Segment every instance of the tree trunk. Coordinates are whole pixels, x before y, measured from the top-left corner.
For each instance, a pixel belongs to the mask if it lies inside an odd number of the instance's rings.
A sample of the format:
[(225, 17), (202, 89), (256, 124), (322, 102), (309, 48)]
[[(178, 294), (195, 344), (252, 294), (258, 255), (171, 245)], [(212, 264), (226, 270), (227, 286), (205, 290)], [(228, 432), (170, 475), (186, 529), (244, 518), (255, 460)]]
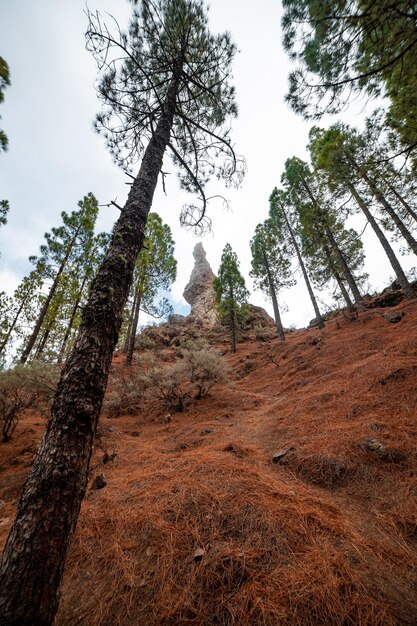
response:
[(230, 334), (231, 348), (231, 352), (234, 353), (236, 352), (236, 319), (235, 308), (234, 295), (232, 287), (230, 287), (229, 295), (231, 306), (230, 305), (229, 318)]
[(417, 214), (415, 211), (403, 197), (402, 197), (391, 183), (387, 182), (388, 187), (404, 207), (409, 216), (411, 216), (417, 223)]
[(331, 256), (331, 253), (327, 245), (324, 245), (323, 248), (327, 259), (329, 264), (330, 269), (338, 285), (343, 297), (344, 298), (348, 308), (353, 311), (354, 305), (344, 284), (338, 272), (334, 266), (333, 260)]
[(68, 325), (60, 350), (57, 360), (57, 364), (61, 364), (65, 353), (66, 346), (70, 336), (73, 326), (76, 315), (80, 305), (81, 299), (86, 281), (85, 277), (80, 288), (79, 294), (72, 310), (70, 319)]
[(18, 310), (8, 331), (5, 338), (4, 339), (0, 346), (0, 354), (2, 353), (6, 346), (14, 329), (22, 311), (24, 306), (26, 303), (26, 299), (24, 299), (21, 303)]
[(74, 531), (88, 480), (88, 470), (94, 436), (101, 408), (113, 352), (121, 325), (123, 308), (127, 298), (137, 256), (142, 246), (147, 219), (173, 122), (179, 79), (174, 75), (170, 82), (162, 114), (146, 149), (139, 172), (131, 187), (126, 204), (120, 215), (106, 256), (92, 284), (76, 343), (64, 367), (52, 407), (52, 413), (31, 471), (21, 494), (16, 517), (7, 541), (0, 569), (0, 626), (51, 626), (57, 610), (59, 589), (69, 542)]
[(35, 353), (35, 360), (37, 360), (42, 354), (45, 348), (46, 343), (49, 337), (51, 328), (53, 321), (51, 321), (48, 325), (42, 337), (37, 349)]
[(285, 341), (285, 335), (284, 330), (281, 319), (275, 288), (273, 280), (271, 274), (268, 260), (265, 252), (263, 250), (263, 256), (268, 278), (269, 287), (273, 306), (275, 323), (278, 336), (280, 337), (281, 341)]
[(324, 328), (324, 321), (319, 309), (305, 266), (302, 257), (301, 253), (292, 228), (284, 209), (281, 206), (283, 213), (290, 234), (291, 240), (294, 246), (299, 264), (301, 269), (306, 286), (314, 309), (316, 316), (317, 324), (319, 328)]
[(126, 336), (122, 352), (126, 354), (129, 348), (130, 339), (133, 319), (136, 306), (136, 301), (137, 299), (136, 292), (135, 292), (133, 301), (129, 316), (129, 320), (128, 323)]
[(409, 230), (397, 214), (385, 197), (370, 178), (365, 174), (360, 175), (368, 185), (376, 199), (377, 199), (387, 212), (402, 235), (413, 252), (417, 255), (417, 242)]
[(351, 181), (347, 181), (346, 183), (349, 190), (366, 217), (378, 238), (388, 258), (400, 284), (404, 292), (405, 299), (411, 299), (415, 298), (415, 294), (393, 250), (384, 234), (362, 198)]
[(342, 271), (350, 288), (356, 304), (356, 308), (363, 311), (366, 308), (363, 303), (363, 300), (355, 280), (346, 261), (345, 257), (338, 245), (332, 232), (328, 225), (324, 223), (325, 232), (330, 244), (334, 251), (337, 257), (340, 264), (340, 268)]
[(76, 232), (61, 263), (50, 289), (47, 298), (46, 298), (39, 315), (33, 331), (20, 358), (20, 364), (25, 364), (33, 348), (43, 323), (52, 299), (59, 284), (61, 277), (76, 241), (80, 228), (79, 226)]
[(319, 205), (306, 180), (303, 180), (303, 184), (312, 202), (316, 208), (318, 216), (324, 229), (329, 242), (335, 253), (339, 261), (341, 270), (345, 276), (354, 298), (356, 305), (359, 310), (365, 310), (365, 306), (363, 304), (362, 297), (356, 284), (356, 283), (344, 256), (336, 241), (332, 231), (328, 225), (325, 214), (323, 216), (323, 211)]
[(141, 298), (141, 294), (142, 282), (137, 288), (135, 292), (135, 297), (133, 315), (129, 336), (129, 342), (125, 360), (125, 366), (131, 366), (132, 362), (135, 344), (136, 335), (138, 324), (140, 310)]
[(352, 301), (346, 288), (338, 272), (334, 270), (334, 276), (337, 283), (349, 310), (353, 310), (354, 306)]

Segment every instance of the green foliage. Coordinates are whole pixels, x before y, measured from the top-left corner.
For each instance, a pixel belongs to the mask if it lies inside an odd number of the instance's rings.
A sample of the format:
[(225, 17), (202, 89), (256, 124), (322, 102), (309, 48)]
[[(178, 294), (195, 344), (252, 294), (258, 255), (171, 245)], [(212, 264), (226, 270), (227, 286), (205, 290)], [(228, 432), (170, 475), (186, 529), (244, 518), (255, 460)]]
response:
[(226, 244), (222, 254), (221, 261), (217, 277), (214, 281), (214, 286), (216, 294), (216, 303), (220, 319), (229, 329), (231, 336), (232, 351), (236, 351), (236, 332), (239, 327), (247, 315), (247, 310), (246, 306), (249, 293), (246, 288), (244, 279), (239, 270), (239, 262), (237, 256), (233, 251), (230, 244)]
[(410, 0), (401, 0), (393, 4), (385, 0), (366, 2), (362, 0), (342, 0), (336, 3), (329, 0), (284, 0), (284, 15), (283, 19), (284, 45), (292, 60), (297, 61), (297, 68), (290, 75), (290, 86), (287, 98), (293, 108), (306, 117), (320, 117), (324, 112), (333, 113), (341, 111), (353, 93), (364, 93), (371, 97), (386, 95), (391, 102), (387, 118), (392, 127), (399, 133), (407, 150), (415, 150), (417, 143), (417, 102), (416, 98), (417, 72), (415, 60), (417, 43), (415, 3)]
[(96, 59), (101, 72), (97, 93), (104, 107), (96, 119), (96, 129), (103, 134), (115, 162), (125, 169), (131, 167), (141, 158), (159, 120), (165, 114), (164, 107), (169, 90), (175, 89), (175, 110), (169, 147), (172, 159), (179, 169), (180, 184), (186, 190), (199, 195), (199, 204), (185, 205), (181, 215), (181, 224), (202, 230), (211, 224), (205, 214), (207, 199), (204, 186), (211, 177), (225, 180), (227, 184), (240, 184), (244, 169), (244, 161), (235, 156), (230, 137), (230, 120), (237, 115), (234, 88), (230, 83), (230, 67), (237, 50), (228, 33), (213, 36), (208, 29), (207, 10), (201, 0), (141, 0), (136, 2), (128, 32), (113, 31), (102, 23), (100, 15), (88, 13), (87, 46)]
[(12, 369), (0, 373), (0, 422), (2, 426), (3, 441), (9, 441), (17, 425), (23, 411), (30, 409), (47, 412), (53, 398), (60, 372), (56, 367), (42, 363), (34, 362), (25, 367), (19, 365)]
[[(0, 56), (0, 103), (4, 102), (4, 89), (10, 85), (10, 74), (8, 65), (6, 61)], [(0, 152), (8, 150), (8, 138), (5, 132), (0, 128)], [(1, 210), (0, 212), (0, 218), (1, 216)], [(1, 224), (1, 218), (0, 221)]]
[(282, 231), (276, 229), (273, 220), (269, 219), (262, 224), (258, 224), (255, 231), (255, 235), (251, 241), (250, 245), (252, 256), (252, 270), (250, 275), (254, 280), (256, 288), (261, 290), (267, 297), (271, 297), (271, 287), (277, 294), (283, 287), (288, 287), (294, 284), (291, 268), (290, 247), (289, 242), (285, 240)]

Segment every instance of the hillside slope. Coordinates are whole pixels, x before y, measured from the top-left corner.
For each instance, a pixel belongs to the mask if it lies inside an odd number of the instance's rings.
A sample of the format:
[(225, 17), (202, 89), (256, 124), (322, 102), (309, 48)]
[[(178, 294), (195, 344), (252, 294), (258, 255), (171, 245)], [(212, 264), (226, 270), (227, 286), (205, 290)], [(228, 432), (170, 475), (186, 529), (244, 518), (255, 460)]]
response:
[[(283, 345), (278, 341), (240, 343), (236, 355), (225, 355), (231, 371), (228, 382), (213, 388), (208, 397), (192, 403), (188, 412), (173, 414), (170, 422), (162, 408), (154, 404), (138, 415), (101, 419), (100, 440), (93, 457), (92, 477), (104, 472), (108, 484), (103, 489), (88, 491), (68, 559), (57, 626), (217, 624), (258, 625), (372, 625), (417, 624), (417, 458), (416, 454), (417, 354), (417, 306), (409, 302), (395, 307), (406, 314), (398, 324), (391, 324), (376, 310), (364, 312), (355, 321), (341, 316), (328, 322), (324, 331), (309, 329), (292, 333)], [(42, 418), (30, 414), (21, 421), (13, 441), (1, 446), (0, 498), (2, 502), (0, 530), (3, 543), (12, 520), (14, 504), (43, 428)], [(116, 356), (113, 370), (123, 367)]]

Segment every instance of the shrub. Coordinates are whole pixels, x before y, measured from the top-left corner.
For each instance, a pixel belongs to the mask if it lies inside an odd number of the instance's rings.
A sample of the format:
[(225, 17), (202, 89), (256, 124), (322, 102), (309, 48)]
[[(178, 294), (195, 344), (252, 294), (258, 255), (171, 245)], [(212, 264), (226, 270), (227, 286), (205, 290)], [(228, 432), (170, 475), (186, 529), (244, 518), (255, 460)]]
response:
[(170, 366), (165, 366), (152, 365), (146, 373), (140, 378), (151, 393), (156, 393), (169, 410), (182, 412), (186, 410), (189, 396), (187, 392), (186, 384), (187, 372), (182, 362), (178, 362)]
[(195, 398), (200, 399), (207, 395), (210, 390), (214, 385), (225, 381), (227, 377), (227, 370), (218, 351), (208, 349), (207, 344), (203, 346), (197, 342), (187, 342), (182, 352), (183, 360), (183, 364), (189, 380), (196, 388), (197, 392)]
[(144, 396), (145, 386), (140, 378), (132, 378), (130, 369), (125, 368), (122, 366), (113, 369), (105, 395), (103, 403), (103, 413), (109, 417), (119, 417), (122, 415), (135, 415), (141, 412)]
[(60, 370), (55, 366), (37, 361), (25, 366), (19, 365), (12, 369), (0, 372), (0, 419), (2, 426), (3, 441), (9, 441), (17, 425), (21, 413), (27, 409), (36, 409), (44, 413), (48, 411), (55, 392)]

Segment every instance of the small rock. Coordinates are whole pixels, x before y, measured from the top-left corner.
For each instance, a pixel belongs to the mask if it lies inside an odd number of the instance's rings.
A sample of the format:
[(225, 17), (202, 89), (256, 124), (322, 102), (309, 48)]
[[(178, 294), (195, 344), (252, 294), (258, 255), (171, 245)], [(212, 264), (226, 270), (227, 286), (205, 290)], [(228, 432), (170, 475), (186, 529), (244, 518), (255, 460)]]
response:
[(100, 474), (95, 477), (91, 486), (90, 490), (98, 490), (103, 488), (107, 485), (107, 481), (104, 475), (105, 474)]
[(372, 431), (376, 432), (380, 432), (381, 429), (379, 425), (375, 423), (371, 424), (371, 427), (370, 427)]
[(272, 460), (273, 463), (277, 463), (281, 461), (288, 453), (293, 451), (295, 450), (294, 446), (289, 448), (283, 449), (277, 452), (273, 455)]
[(170, 413), (168, 413), (165, 417), (165, 422), (167, 423), (171, 423), (172, 421), (172, 417)]
[(214, 433), (215, 431), (215, 429), (211, 428), (206, 428), (200, 431), (200, 435), (204, 435)]
[(131, 434), (131, 436), (136, 437), (138, 437), (140, 433), (137, 431), (133, 431)]
[(388, 322), (393, 323), (397, 323), (402, 320), (404, 316), (404, 312), (402, 311), (390, 311), (388, 312), (383, 314), (383, 316)]
[(364, 445), (366, 449), (372, 452), (379, 452), (384, 450), (384, 446), (382, 443), (375, 439), (370, 439), (372, 440), (368, 440), (364, 441)]
[(194, 561), (198, 562), (202, 560), (203, 556), (205, 555), (205, 551), (204, 548), (200, 548), (202, 547), (198, 548), (197, 548), (194, 554)]

